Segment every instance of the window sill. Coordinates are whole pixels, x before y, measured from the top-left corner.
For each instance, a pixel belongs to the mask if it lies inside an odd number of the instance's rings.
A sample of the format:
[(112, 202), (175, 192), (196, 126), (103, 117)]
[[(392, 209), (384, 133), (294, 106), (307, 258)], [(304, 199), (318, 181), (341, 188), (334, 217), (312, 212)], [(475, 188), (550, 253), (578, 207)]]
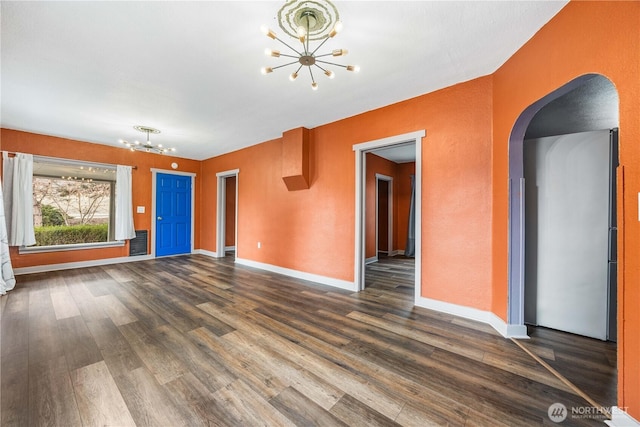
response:
[(86, 243), (52, 246), (43, 246), (19, 247), (19, 254), (45, 253), (76, 250), (93, 249), (115, 247), (123, 247), (126, 241), (111, 241), (109, 242)]

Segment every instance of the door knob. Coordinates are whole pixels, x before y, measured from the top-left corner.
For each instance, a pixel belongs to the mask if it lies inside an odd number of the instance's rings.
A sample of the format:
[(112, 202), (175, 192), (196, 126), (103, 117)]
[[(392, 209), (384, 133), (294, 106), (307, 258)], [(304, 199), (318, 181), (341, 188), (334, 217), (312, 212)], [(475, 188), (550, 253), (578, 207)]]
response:
[(162, 218), (163, 217), (159, 216), (158, 215), (157, 220), (162, 220)]

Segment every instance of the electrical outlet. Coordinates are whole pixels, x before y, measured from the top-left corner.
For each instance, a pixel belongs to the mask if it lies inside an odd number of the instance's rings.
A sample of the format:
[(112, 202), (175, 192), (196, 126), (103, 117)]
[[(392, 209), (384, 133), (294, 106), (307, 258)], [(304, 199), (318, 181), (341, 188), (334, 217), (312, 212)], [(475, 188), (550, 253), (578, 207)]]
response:
[(261, 246), (261, 242), (257, 242), (257, 246), (260, 250)]

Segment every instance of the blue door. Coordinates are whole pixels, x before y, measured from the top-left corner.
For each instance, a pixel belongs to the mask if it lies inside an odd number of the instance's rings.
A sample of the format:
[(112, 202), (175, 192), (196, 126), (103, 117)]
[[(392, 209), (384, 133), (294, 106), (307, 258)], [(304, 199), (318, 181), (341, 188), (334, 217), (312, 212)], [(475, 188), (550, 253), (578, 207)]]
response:
[(156, 176), (156, 256), (183, 254), (191, 252), (191, 187), (192, 177), (159, 173)]

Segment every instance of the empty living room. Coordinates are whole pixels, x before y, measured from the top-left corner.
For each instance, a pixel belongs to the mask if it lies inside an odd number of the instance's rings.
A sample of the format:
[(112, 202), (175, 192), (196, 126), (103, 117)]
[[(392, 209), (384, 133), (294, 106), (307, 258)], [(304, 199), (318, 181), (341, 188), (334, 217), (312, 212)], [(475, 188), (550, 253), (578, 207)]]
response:
[(640, 426), (640, 1), (521, 1), (517, 2), (288, 0), (284, 1), (118, 2), (4, 1), (0, 2), (0, 150), (2, 154), (0, 206), (0, 426)]

